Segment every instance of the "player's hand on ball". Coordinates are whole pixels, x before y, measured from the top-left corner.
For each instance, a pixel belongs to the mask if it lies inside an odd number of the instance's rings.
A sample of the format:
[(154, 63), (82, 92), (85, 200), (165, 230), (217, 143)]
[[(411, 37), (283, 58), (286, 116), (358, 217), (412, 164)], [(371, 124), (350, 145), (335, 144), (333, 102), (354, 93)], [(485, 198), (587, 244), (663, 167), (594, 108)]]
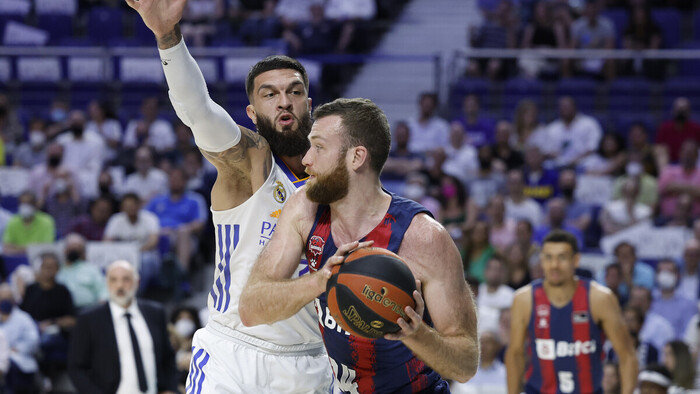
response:
[(326, 291), (326, 286), (328, 281), (331, 277), (333, 267), (342, 263), (343, 263), (346, 254), (356, 249), (371, 246), (374, 242), (373, 240), (361, 242), (356, 241), (340, 246), (334, 255), (330, 257), (322, 269), (318, 272), (321, 279), (321, 283), (319, 283), (320, 294)]
[(187, 0), (126, 0), (127, 4), (138, 12), (146, 25), (157, 37), (161, 37), (166, 34), (171, 32), (180, 20), (182, 16)]
[(401, 328), (401, 330), (395, 333), (385, 334), (384, 338), (390, 340), (402, 340), (411, 336), (417, 332), (421, 326), (425, 307), (424, 301), (422, 297), (421, 286), (421, 281), (416, 279), (416, 289), (413, 293), (413, 296), (416, 302), (416, 308), (414, 309), (409, 306), (404, 307), (404, 311), (408, 320), (400, 317), (397, 321), (397, 323)]

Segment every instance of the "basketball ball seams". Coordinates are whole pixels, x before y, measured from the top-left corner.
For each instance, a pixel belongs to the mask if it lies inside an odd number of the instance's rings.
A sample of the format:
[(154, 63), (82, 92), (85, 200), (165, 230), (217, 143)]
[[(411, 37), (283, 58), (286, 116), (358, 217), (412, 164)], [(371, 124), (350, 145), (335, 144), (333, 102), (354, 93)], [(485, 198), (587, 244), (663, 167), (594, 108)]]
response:
[(353, 301), (347, 302), (347, 306), (338, 309), (344, 322), (352, 330), (347, 330), (354, 334), (353, 335), (370, 338), (379, 338), (383, 337), (384, 333), (390, 331), (396, 332), (401, 328), (393, 322), (388, 321), (366, 305), (346, 286), (339, 284), (336, 288), (339, 298), (344, 297)]
[(415, 301), (412, 296), (406, 293), (400, 288), (389, 284), (381, 280), (370, 278), (360, 275), (345, 273), (339, 276), (338, 286), (346, 286), (352, 293), (356, 297), (377, 313), (390, 320), (398, 318), (396, 315), (406, 318), (404, 310), (404, 306), (410, 306), (415, 309)]
[[(393, 257), (381, 255), (371, 255), (372, 259), (355, 259), (342, 264), (342, 273), (353, 274), (368, 275), (392, 284), (400, 288), (407, 289), (415, 290), (415, 280), (412, 273), (406, 264), (397, 262)], [(387, 270), (386, 265), (391, 265), (393, 270), (399, 271), (397, 276), (396, 272), (392, 275)]]

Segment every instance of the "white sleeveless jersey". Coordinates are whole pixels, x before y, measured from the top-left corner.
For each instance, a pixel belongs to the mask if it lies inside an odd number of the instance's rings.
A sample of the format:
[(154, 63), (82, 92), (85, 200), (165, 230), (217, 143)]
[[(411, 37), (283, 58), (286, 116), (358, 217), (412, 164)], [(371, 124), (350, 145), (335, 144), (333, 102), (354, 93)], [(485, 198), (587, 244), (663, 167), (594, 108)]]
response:
[[(274, 157), (272, 169), (265, 183), (244, 203), (232, 209), (224, 211), (212, 211), (212, 215), (216, 238), (216, 260), (214, 283), (208, 299), (209, 318), (213, 321), (247, 335), (278, 345), (284, 346), (321, 343), (321, 339), (315, 310), (312, 303), (307, 304), (302, 310), (290, 318), (272, 324), (247, 327), (241, 323), (238, 310), (241, 292), (260, 253), (273, 234), (279, 215), (284, 204), (294, 191), (306, 181), (297, 178), (282, 161)], [(297, 277), (309, 271), (306, 262), (300, 259), (300, 264), (293, 277)]]

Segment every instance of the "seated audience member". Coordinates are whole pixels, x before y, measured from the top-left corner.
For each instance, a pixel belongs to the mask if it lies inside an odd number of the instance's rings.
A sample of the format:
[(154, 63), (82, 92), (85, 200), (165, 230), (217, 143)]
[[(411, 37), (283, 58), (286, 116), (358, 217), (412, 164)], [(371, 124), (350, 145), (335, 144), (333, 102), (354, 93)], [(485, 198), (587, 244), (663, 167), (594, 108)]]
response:
[(672, 383), (672, 375), (665, 366), (657, 364), (649, 366), (640, 372), (637, 379), (637, 390), (642, 394), (661, 394), (674, 393), (671, 391)]
[[(531, 274), (530, 256), (524, 252), (522, 248), (518, 246), (516, 240), (516, 243), (506, 250), (505, 258), (507, 262), (509, 275), (508, 281), (508, 285), (515, 290), (519, 289), (529, 283), (534, 279)], [(517, 232), (522, 232), (521, 227), (523, 227), (520, 223), (528, 223), (525, 221), (519, 222)]]
[(514, 132), (511, 136), (512, 146), (516, 149), (522, 152), (526, 152), (526, 147), (531, 146), (535, 146), (539, 148), (541, 153), (546, 146), (546, 126), (539, 121), (537, 104), (533, 101), (529, 99), (523, 99), (518, 103), (515, 114), (514, 127)]
[(605, 204), (600, 215), (600, 223), (605, 235), (611, 235), (634, 225), (645, 220), (650, 219), (653, 213), (650, 207), (637, 202), (639, 191), (639, 181), (633, 178), (629, 178), (624, 184), (622, 190), (622, 199), (611, 201)]
[(479, 220), (470, 231), (468, 231), (465, 237), (467, 246), (466, 246), (463, 260), (465, 263), (464, 270), (466, 276), (476, 279), (480, 282), (484, 282), (485, 269), (488, 261), (493, 255), (495, 251), (489, 240), (489, 225), (484, 221)]
[(122, 189), (125, 194), (130, 192), (138, 194), (142, 201), (146, 204), (154, 197), (167, 189), (168, 178), (166, 173), (154, 166), (152, 151), (147, 147), (141, 147), (136, 152), (134, 159), (135, 172), (127, 176)]
[(700, 241), (694, 238), (690, 238), (686, 243), (684, 247), (680, 280), (678, 288), (679, 293), (690, 300), (698, 300), (700, 296), (699, 292), (700, 288), (700, 273), (698, 269), (700, 264)]
[[(621, 282), (618, 288), (619, 295), (624, 299), (628, 298), (630, 290), (633, 286), (641, 286), (650, 290), (654, 287), (655, 274), (653, 268), (646, 263), (637, 261), (636, 252), (636, 248), (630, 243), (623, 241), (615, 246), (613, 253), (615, 258), (614, 263), (619, 263), (622, 275)], [(604, 283), (604, 277), (600, 271), (595, 279), (601, 283)]]
[(597, 151), (584, 159), (580, 162), (579, 167), (584, 173), (592, 175), (618, 176), (623, 173), (628, 159), (625, 150), (623, 139), (619, 134), (611, 133), (605, 133), (601, 139)]
[(546, 202), (556, 194), (559, 177), (558, 171), (554, 169), (545, 169), (543, 165), (544, 163), (544, 158), (539, 148), (534, 145), (525, 146), (525, 153), (524, 155), (525, 165), (523, 169), (525, 183), (524, 194), (528, 197), (532, 198), (544, 207)]
[(434, 217), (438, 218), (440, 211), (440, 205), (439, 201), (428, 193), (429, 181), (428, 177), (424, 173), (415, 172), (407, 175), (406, 179), (406, 183), (401, 194), (405, 197), (419, 203), (428, 209)]
[[(662, 44), (662, 32), (651, 16), (651, 11), (647, 4), (640, 2), (631, 7), (629, 14), (629, 22), (623, 33), (622, 48), (630, 50), (637, 50), (660, 49)], [(656, 79), (662, 78), (664, 74), (664, 65), (663, 61), (651, 59), (631, 59), (624, 62), (624, 72), (628, 74), (637, 75), (643, 75), (649, 78)]]
[(655, 178), (659, 176), (659, 166), (657, 162), (657, 154), (649, 137), (649, 132), (644, 124), (638, 122), (630, 125), (627, 131), (627, 151), (630, 161), (638, 161), (642, 166), (643, 173)]
[(603, 367), (603, 375), (601, 383), (602, 394), (620, 394), (621, 386), (621, 381), (619, 373), (619, 367), (617, 363), (610, 362), (606, 362)]
[(614, 263), (606, 265), (603, 271), (604, 278), (603, 285), (610, 289), (616, 297), (618, 301), (621, 306), (625, 304), (627, 300), (620, 293), (620, 286), (622, 283), (622, 271), (621, 267), (619, 263)]
[[(639, 335), (641, 329), (644, 323), (645, 317), (643, 313), (639, 308), (628, 306), (623, 309), (623, 316), (636, 350), (636, 354), (638, 362), (638, 366), (640, 370), (644, 369), (647, 365), (656, 364), (659, 360), (659, 351), (653, 344), (646, 342), (640, 340)], [(606, 356), (607, 361), (619, 362), (616, 352), (608, 342), (605, 346)]]
[(40, 332), (40, 345), (42, 354), (41, 365), (41, 370), (53, 380), (57, 378), (58, 372), (65, 368), (68, 346), (68, 339), (70, 330), (75, 324), (75, 312), (71, 295), (66, 287), (56, 282), (56, 276), (60, 267), (59, 257), (53, 253), (44, 253), (41, 257), (41, 264), (37, 275), (36, 282), (28, 286), (21, 304), (20, 308), (29, 314), (37, 324)]
[(282, 36), (289, 46), (292, 54), (315, 54), (340, 53), (344, 51), (349, 43), (345, 39), (341, 49), (339, 39), (341, 26), (330, 20), (324, 17), (324, 9), (322, 4), (312, 4), (310, 7), (310, 20), (297, 23), (292, 29), (285, 29)]
[(439, 198), (441, 205), (441, 210), (439, 219), (457, 243), (462, 237), (463, 228), (470, 228), (475, 222), (478, 215), (478, 209), (474, 204), (470, 202), (462, 184), (457, 178), (449, 175), (443, 175), (440, 181), (440, 187)]
[(699, 144), (694, 140), (687, 140), (681, 144), (680, 159), (679, 165), (669, 165), (662, 169), (659, 179), (660, 209), (661, 215), (668, 217), (673, 216), (680, 196), (687, 194), (692, 197), (692, 214), (694, 218), (700, 216), (700, 170), (697, 166), (698, 156), (698, 148)]
[[(467, 141), (464, 129), (461, 123), (453, 121), (450, 125), (450, 144), (444, 148), (446, 159), (442, 166), (442, 170), (447, 174), (457, 177), (466, 186), (476, 175), (479, 169), (478, 155), (475, 147)], [(382, 173), (386, 170), (386, 166)]]
[(495, 121), (481, 113), (481, 106), (478, 96), (474, 94), (468, 94), (463, 98), (462, 107), (462, 114), (454, 120), (462, 125), (466, 134), (466, 143), (472, 146), (477, 147), (484, 145), (490, 145), (493, 141), (495, 125)]
[(148, 285), (159, 273), (160, 265), (160, 258), (158, 251), (160, 225), (158, 217), (153, 213), (144, 209), (140, 209), (141, 201), (136, 193), (127, 193), (121, 199), (121, 211), (110, 217), (105, 228), (104, 241), (138, 242), (140, 249), (140, 279), (141, 290), (145, 289)]
[(506, 392), (506, 370), (505, 366), (497, 357), (503, 347), (499, 340), (497, 332), (493, 331), (486, 331), (481, 334), (480, 339), (481, 358), (479, 367), (475, 376), (466, 383), (461, 383), (453, 382), (450, 386), (450, 392), (457, 394), (497, 393)]
[(673, 327), (667, 319), (651, 310), (652, 300), (651, 290), (641, 286), (634, 286), (630, 291), (630, 295), (627, 307), (633, 307), (637, 308), (644, 314), (645, 318), (639, 333), (639, 341), (651, 343), (657, 349), (663, 349), (664, 345), (675, 338), (675, 332)]
[(505, 201), (506, 207), (506, 217), (515, 220), (528, 220), (532, 225), (537, 226), (541, 224), (543, 216), (541, 206), (533, 199), (525, 196), (524, 191), (525, 187), (523, 173), (521, 170), (515, 169), (508, 172), (507, 184), (508, 196)]
[(171, 314), (170, 322), (178, 346), (173, 345), (175, 352), (176, 365), (178, 372), (178, 382), (184, 387), (187, 377), (192, 357), (192, 338), (195, 331), (202, 327), (197, 310), (190, 307), (177, 307)]
[(664, 167), (667, 162), (675, 163), (681, 160), (681, 153), (684, 142), (691, 140), (700, 143), (700, 125), (691, 119), (691, 105), (689, 100), (685, 97), (677, 97), (673, 103), (672, 118), (660, 124), (656, 133), (655, 145), (662, 151), (662, 158), (659, 168)]
[(690, 230), (693, 226), (693, 218), (692, 214), (693, 204), (693, 198), (689, 193), (678, 195), (676, 206), (672, 216), (670, 217), (659, 217), (654, 222), (655, 226), (666, 227), (676, 227)]
[(484, 282), (479, 285), (477, 301), (478, 319), (478, 323), (479, 332), (493, 331), (497, 331), (500, 312), (502, 309), (509, 308), (512, 303), (513, 295), (514, 290), (506, 285), (508, 273), (506, 262), (500, 257), (494, 255), (488, 260), (484, 274)]
[(26, 246), (35, 243), (52, 243), (55, 239), (55, 223), (53, 218), (47, 214), (38, 210), (36, 198), (32, 191), (25, 191), (19, 197), (19, 206), (18, 213), (10, 218), (3, 234), (3, 253), (9, 255), (24, 254), (26, 251)]
[(401, 194), (401, 188), (406, 180), (406, 176), (410, 173), (420, 171), (424, 165), (424, 156), (411, 151), (408, 148), (411, 136), (411, 131), (406, 122), (400, 121), (395, 126), (392, 136), (395, 144), (390, 152), (381, 175), (382, 184), (386, 184), (391, 191)]
[(104, 232), (107, 222), (113, 213), (113, 205), (112, 200), (106, 197), (100, 196), (91, 202), (89, 208), (89, 214), (81, 216), (73, 223), (70, 232), (79, 234), (86, 238), (89, 241), (102, 241)]
[(500, 193), (504, 190), (504, 179), (503, 174), (495, 170), (492, 165), (493, 159), (492, 147), (488, 145), (484, 145), (478, 148), (477, 155), (479, 163), (479, 169), (475, 178), (468, 185), (470, 197), (480, 210), (484, 210), (492, 197)]
[(541, 225), (535, 228), (534, 237), (536, 243), (541, 244), (545, 237), (553, 230), (560, 229), (568, 232), (574, 235), (578, 242), (579, 249), (583, 249), (583, 235), (578, 228), (565, 224), (566, 214), (566, 201), (562, 198), (552, 198), (547, 205), (547, 218), (545, 221), (546, 224)]
[(663, 364), (671, 373), (673, 386), (682, 390), (691, 390), (695, 388), (695, 369), (693, 365), (693, 360), (687, 344), (679, 340), (675, 340), (665, 344), (663, 351)]
[(695, 377), (696, 375), (695, 383), (696, 387), (700, 386), (700, 358), (698, 357), (700, 354), (700, 314), (696, 313), (689, 321), (684, 333), (683, 340), (685, 344), (687, 344), (693, 360), (695, 360), (694, 367), (695, 365)]
[(575, 192), (577, 185), (577, 180), (575, 171), (571, 169), (565, 169), (560, 172), (558, 182), (558, 196), (563, 197), (567, 204), (566, 220), (564, 221), (569, 225), (578, 228), (581, 232), (585, 234), (589, 227), (592, 219), (592, 207), (588, 204), (576, 200), (575, 196)]
[(437, 149), (448, 145), (449, 137), (449, 126), (447, 122), (436, 114), (438, 106), (438, 97), (436, 93), (420, 93), (419, 100), (419, 113), (409, 119), (408, 126), (411, 132), (411, 136), (408, 147), (411, 152), (423, 153)]
[(46, 161), (47, 140), (45, 120), (36, 118), (29, 121), (29, 125), (28, 140), (20, 144), (14, 154), (14, 161), (13, 165), (29, 169), (39, 166)]
[[(614, 49), (616, 35), (614, 26), (612, 22), (609, 18), (600, 15), (600, 5), (598, 0), (587, 0), (582, 11), (581, 17), (572, 24), (571, 29), (572, 47), (579, 49)], [(614, 62), (611, 60), (606, 60), (598, 58), (592, 58), (579, 61), (577, 65), (577, 71), (583, 74), (610, 79), (614, 77)]]
[[(484, 16), (484, 22), (479, 28), (472, 27), (469, 36), (471, 40), (471, 46), (475, 48), (486, 48), (497, 49), (516, 48), (517, 23), (514, 19), (513, 8), (512, 2), (508, 0), (501, 0), (498, 4), (497, 9), (492, 13), (486, 13)], [(500, 79), (506, 76), (507, 70), (504, 60), (499, 58), (493, 58), (491, 59), (481, 59), (478, 61), (472, 61), (468, 64), (467, 71), (469, 76), (479, 77), (485, 76), (491, 79)]]
[(83, 111), (75, 110), (69, 114), (69, 128), (56, 138), (56, 142), (61, 144), (64, 148), (62, 164), (74, 175), (75, 185), (80, 195), (86, 197), (92, 197), (96, 195), (96, 180), (102, 168), (105, 158), (104, 152), (105, 146), (103, 137), (95, 132), (85, 132), (85, 115)]
[(56, 237), (60, 239), (67, 234), (72, 223), (85, 212), (85, 204), (83, 199), (73, 178), (65, 174), (54, 179), (45, 185), (45, 191), (41, 198), (43, 210), (53, 218), (56, 228)]
[(559, 112), (559, 118), (550, 123), (547, 127), (546, 135), (547, 147), (543, 152), (549, 157), (553, 159), (556, 166), (561, 167), (576, 165), (582, 160), (597, 149), (602, 135), (602, 128), (598, 121), (592, 117), (579, 112), (573, 98), (569, 96), (560, 97), (558, 102)]
[(183, 37), (193, 46), (200, 47), (205, 46), (216, 32), (217, 22), (224, 17), (225, 5), (223, 0), (196, 0), (194, 1), (189, 1), (185, 7), (182, 18), (180, 23)]
[[(533, 8), (533, 15), (532, 19), (524, 28), (520, 45), (522, 49), (537, 48), (567, 48), (567, 33), (563, 24), (552, 16), (552, 4), (544, 0), (535, 1)], [(524, 71), (526, 75), (533, 78), (541, 77), (550, 77), (560, 75), (560, 65), (558, 61), (553, 59), (532, 58), (524, 57), (518, 61), (519, 68)]]
[(28, 186), (34, 193), (37, 197), (43, 206), (41, 199), (45, 193), (46, 185), (51, 183), (52, 181), (60, 176), (69, 176), (75, 179), (75, 175), (63, 163), (64, 151), (64, 147), (57, 143), (50, 143), (46, 150), (46, 160), (40, 164), (33, 167), (30, 172)]
[(175, 146), (175, 134), (172, 125), (167, 121), (162, 119), (158, 119), (158, 99), (155, 97), (150, 97), (143, 100), (141, 107), (141, 118), (131, 120), (127, 125), (124, 136), (123, 145), (126, 148), (137, 148), (145, 146), (152, 148), (159, 153), (168, 151)]
[(612, 199), (615, 200), (622, 198), (622, 188), (625, 182), (630, 179), (638, 181), (639, 186), (639, 193), (637, 198), (637, 202), (648, 206), (652, 208), (656, 206), (658, 199), (658, 184), (656, 179), (644, 171), (642, 165), (637, 161), (630, 161), (626, 166), (625, 175), (616, 178), (613, 187)]
[(498, 165), (506, 171), (513, 169), (520, 169), (524, 163), (522, 154), (511, 146), (512, 124), (505, 120), (501, 120), (496, 124), (493, 142), (494, 159), (497, 160)]
[(515, 240), (515, 236), (517, 221), (505, 217), (505, 202), (503, 196), (497, 195), (490, 200), (486, 214), (491, 229), (490, 234), (491, 244), (502, 254)]
[(39, 335), (36, 324), (27, 313), (16, 307), (11, 288), (7, 283), (1, 283), (0, 288), (0, 328), (4, 333), (11, 350), (9, 355), (10, 366), (5, 378), (5, 384), (11, 393), (34, 393), (38, 392), (35, 382), (35, 377), (38, 370), (38, 364), (34, 356), (39, 346)]
[(105, 142), (104, 151), (104, 159), (107, 163), (115, 158), (121, 148), (122, 138), (122, 127), (115, 114), (111, 106), (105, 101), (92, 100), (88, 106), (88, 114), (90, 119), (85, 125), (85, 134), (94, 133), (101, 136)]
[(696, 302), (683, 296), (677, 288), (680, 271), (676, 263), (672, 260), (666, 260), (658, 261), (656, 268), (656, 283), (660, 291), (654, 298), (651, 305), (651, 311), (663, 317), (671, 323), (674, 329), (675, 334), (674, 338), (682, 338), (688, 322), (697, 311), (698, 309)]
[(169, 180), (169, 190), (168, 194), (158, 196), (154, 198), (146, 205), (146, 209), (152, 212), (158, 217), (162, 233), (169, 236), (171, 241), (175, 245), (179, 262), (185, 270), (189, 269), (191, 256), (195, 249), (196, 243), (195, 236), (202, 230), (206, 217), (205, 204), (201, 196), (186, 190), (187, 179), (184, 171), (178, 168), (173, 168), (170, 173)]
[(74, 306), (79, 310), (96, 304), (106, 299), (106, 290), (104, 286), (104, 278), (98, 267), (90, 262), (86, 261), (86, 243), (85, 238), (77, 234), (69, 234), (65, 237), (64, 256), (65, 260), (56, 277), (56, 281), (66, 286), (71, 293)]

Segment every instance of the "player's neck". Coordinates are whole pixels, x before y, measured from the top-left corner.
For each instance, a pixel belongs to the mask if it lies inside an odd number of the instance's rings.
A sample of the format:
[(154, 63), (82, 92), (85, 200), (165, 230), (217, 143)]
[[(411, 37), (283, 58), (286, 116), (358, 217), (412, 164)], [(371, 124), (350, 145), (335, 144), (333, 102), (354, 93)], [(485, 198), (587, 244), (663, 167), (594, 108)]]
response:
[(279, 156), (291, 171), (299, 178), (305, 178), (309, 175), (305, 171), (305, 167), (302, 163), (303, 154), (296, 156)]
[(391, 196), (383, 191), (380, 183), (370, 184), (363, 185), (351, 185), (347, 196), (340, 200), (330, 204), (333, 235), (337, 245), (358, 240), (366, 235), (379, 224), (386, 213), (391, 202)]
[(545, 280), (543, 284), (544, 289), (548, 299), (549, 299), (550, 303), (556, 307), (560, 308), (568, 304), (572, 300), (575, 293), (577, 287), (576, 279), (572, 277), (570, 280), (568, 280), (563, 284), (559, 286), (552, 286)]

